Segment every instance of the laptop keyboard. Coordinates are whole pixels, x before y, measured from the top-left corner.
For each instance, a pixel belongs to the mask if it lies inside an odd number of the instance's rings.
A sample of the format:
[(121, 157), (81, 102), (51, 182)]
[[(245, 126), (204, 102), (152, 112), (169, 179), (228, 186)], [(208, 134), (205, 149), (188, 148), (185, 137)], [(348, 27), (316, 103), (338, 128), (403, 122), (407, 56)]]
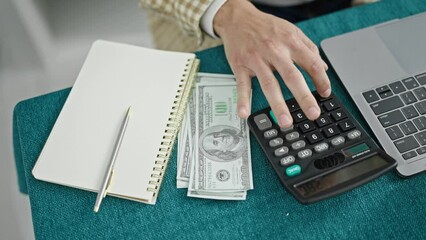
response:
[(363, 93), (363, 95), (381, 124), (385, 128), (386, 132), (404, 159), (407, 160), (419, 155), (426, 154), (426, 88), (423, 86), (426, 85), (426, 73), (413, 77), (407, 78)]

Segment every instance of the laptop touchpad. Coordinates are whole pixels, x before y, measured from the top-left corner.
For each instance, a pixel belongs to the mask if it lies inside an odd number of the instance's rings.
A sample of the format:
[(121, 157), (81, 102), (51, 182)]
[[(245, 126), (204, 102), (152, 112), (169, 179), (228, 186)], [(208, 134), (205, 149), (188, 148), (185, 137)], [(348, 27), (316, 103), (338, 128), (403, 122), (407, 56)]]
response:
[(400, 64), (405, 71), (410, 74), (417, 74), (426, 71), (426, 14), (421, 14), (405, 19), (402, 21), (398, 21), (385, 25), (376, 27), (376, 32), (385, 44), (394, 57)]

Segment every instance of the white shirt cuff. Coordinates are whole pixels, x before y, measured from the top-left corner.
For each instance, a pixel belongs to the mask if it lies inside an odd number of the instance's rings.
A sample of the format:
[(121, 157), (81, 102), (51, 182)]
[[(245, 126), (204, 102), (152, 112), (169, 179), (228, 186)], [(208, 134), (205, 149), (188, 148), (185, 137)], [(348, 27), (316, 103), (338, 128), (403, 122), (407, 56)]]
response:
[(200, 21), (200, 28), (210, 36), (216, 39), (220, 37), (216, 35), (214, 31), (213, 24), (213, 20), (216, 14), (220, 8), (226, 1), (227, 0), (213, 0), (213, 1), (203, 14)]

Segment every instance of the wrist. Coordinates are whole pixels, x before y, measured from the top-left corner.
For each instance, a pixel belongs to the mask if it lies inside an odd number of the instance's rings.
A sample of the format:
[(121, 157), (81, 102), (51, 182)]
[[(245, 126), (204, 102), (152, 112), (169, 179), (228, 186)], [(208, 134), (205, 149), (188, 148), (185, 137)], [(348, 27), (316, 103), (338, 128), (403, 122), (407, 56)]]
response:
[(220, 8), (217, 12), (213, 19), (213, 28), (216, 34), (222, 37), (226, 30), (226, 26), (231, 26), (236, 21), (241, 20), (240, 17), (244, 16), (244, 12), (251, 10), (251, 7), (255, 9), (253, 5), (247, 0), (227, 0)]

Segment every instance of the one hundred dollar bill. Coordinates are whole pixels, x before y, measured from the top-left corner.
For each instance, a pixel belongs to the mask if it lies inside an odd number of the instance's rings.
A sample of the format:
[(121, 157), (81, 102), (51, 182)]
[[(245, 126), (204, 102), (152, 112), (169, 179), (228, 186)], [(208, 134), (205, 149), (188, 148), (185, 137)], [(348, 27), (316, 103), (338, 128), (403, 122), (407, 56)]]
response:
[(237, 112), (237, 91), (235, 83), (198, 83), (196, 86), (196, 108), (195, 121), (196, 125), (194, 143), (195, 158), (193, 160), (194, 180), (195, 186), (188, 190), (200, 192), (223, 192), (248, 190), (253, 188), (249, 136), (249, 132), (246, 120), (238, 117)]
[[(195, 190), (195, 173), (194, 169), (195, 167), (196, 166), (192, 165), (191, 174), (188, 189), (187, 196), (190, 197), (202, 198), (206, 199), (225, 200), (245, 200), (246, 198), (246, 192), (245, 190), (241, 191), (227, 192), (212, 192), (199, 190)], [(195, 155), (196, 151), (195, 152), (194, 150), (193, 155)], [(195, 158), (195, 156), (192, 157)]]
[[(178, 144), (178, 152), (177, 175), (177, 188), (187, 188), (191, 172), (192, 160), (192, 153), (194, 144), (192, 140), (195, 136), (195, 123), (196, 105), (195, 92), (194, 90), (188, 102), (187, 111), (180, 133)], [(196, 80), (196, 84), (203, 83), (209, 83), (213, 84), (218, 83), (235, 83), (235, 79), (233, 75), (199, 73)]]

